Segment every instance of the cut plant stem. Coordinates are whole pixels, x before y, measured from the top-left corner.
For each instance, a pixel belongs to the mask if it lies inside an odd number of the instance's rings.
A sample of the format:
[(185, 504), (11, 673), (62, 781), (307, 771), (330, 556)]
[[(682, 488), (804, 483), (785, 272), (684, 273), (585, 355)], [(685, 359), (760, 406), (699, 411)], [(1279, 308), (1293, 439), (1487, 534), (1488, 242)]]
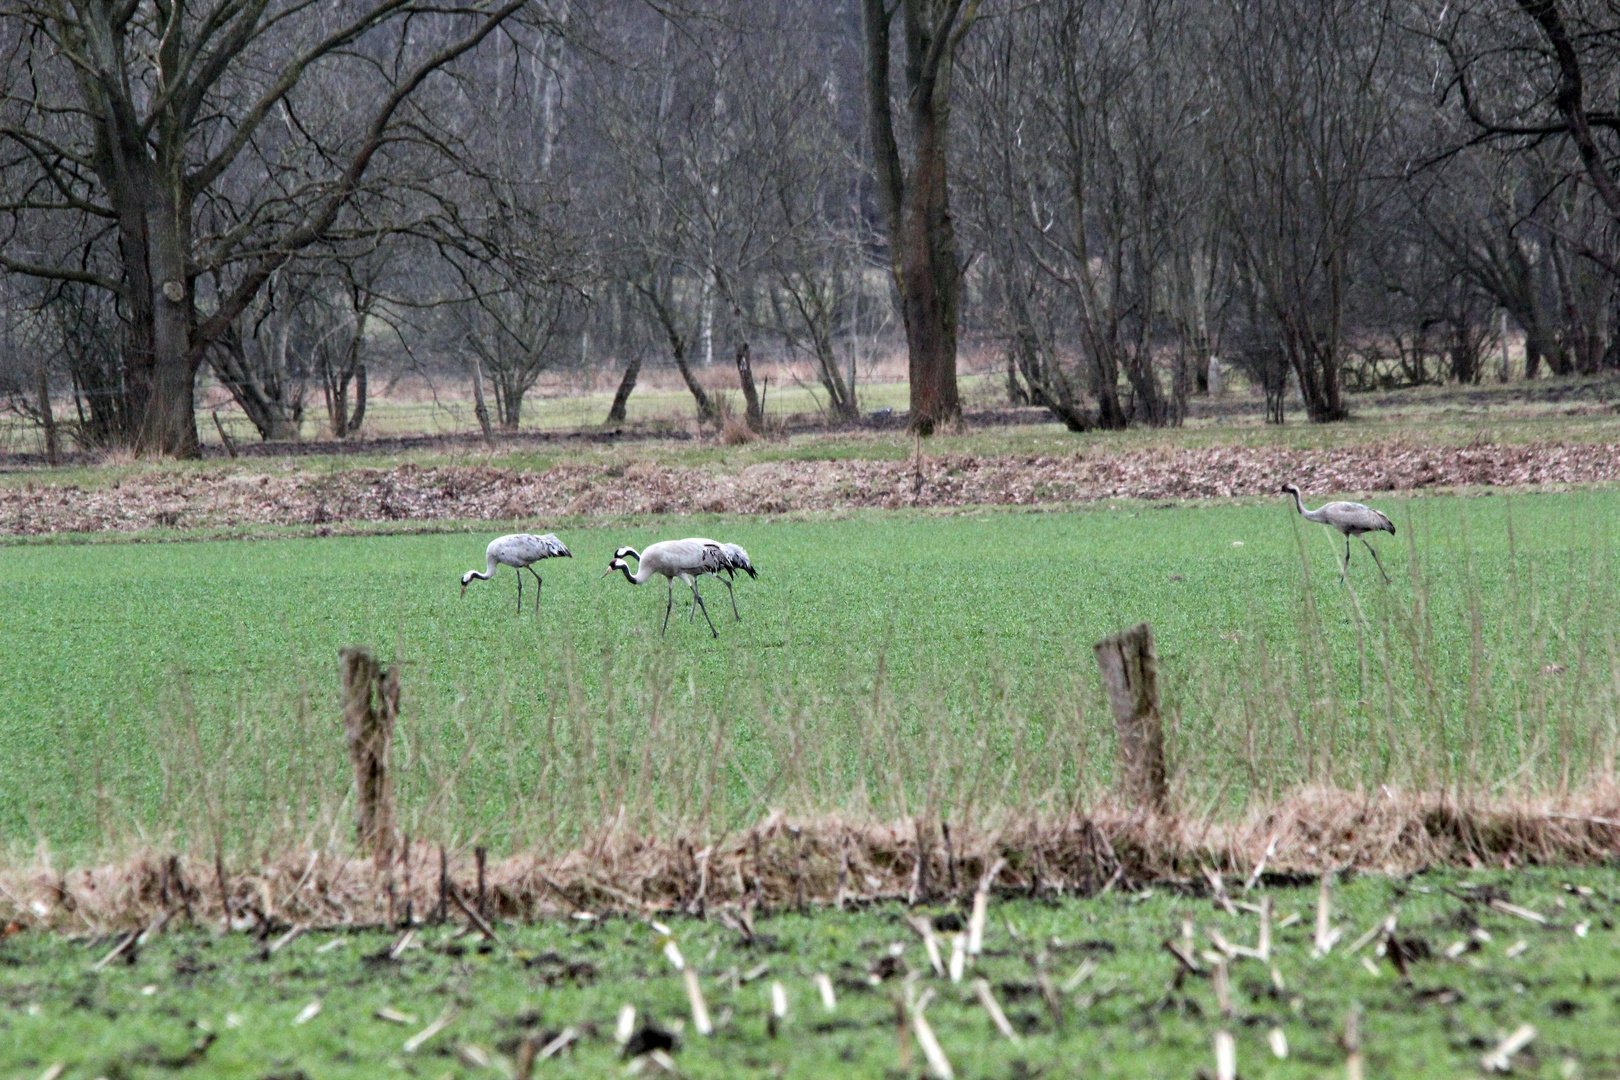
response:
[(686, 966), (683, 972), (695, 1030), (701, 1035), (707, 1036), (713, 1033), (713, 1028), (699, 982), (696, 970)]
[(1548, 922), (1547, 917), (1535, 911), (1497, 899), (1493, 899), (1488, 904), (1494, 909), (1540, 925), (1544, 925)]
[(1370, 928), (1358, 938), (1348, 949), (1346, 955), (1355, 955), (1376, 937), (1392, 935), (1397, 925), (1397, 914), (1392, 912), (1388, 917)]
[(941, 956), (938, 940), (933, 928), (932, 920), (926, 917), (912, 917), (907, 921), (922, 938), (928, 960), (937, 977), (945, 977), (946, 969)]
[(426, 1027), (406, 1041), (402, 1046), (405, 1053), (414, 1053), (429, 1040), (444, 1030), (454, 1019), (456, 1014), (453, 1009), (447, 1009)]
[(912, 1026), (919, 1045), (922, 1049), (931, 1071), (938, 1080), (954, 1080), (954, 1072), (924, 1014), (924, 1009), (932, 994), (925, 996), (911, 1011)]
[(636, 1008), (632, 1005), (627, 1003), (621, 1007), (617, 1017), (615, 1032), (615, 1038), (617, 1043), (622, 1046), (628, 1042), (634, 1032), (637, 1013)]
[(1481, 1059), (1481, 1065), (1486, 1071), (1505, 1072), (1511, 1071), (1511, 1057), (1521, 1050), (1536, 1038), (1537, 1030), (1533, 1025), (1523, 1024)]
[(788, 1006), (786, 991), (782, 984), (777, 981), (772, 981), (770, 988), (770, 994), (772, 1015), (779, 1020), (787, 1018)]
[(578, 1037), (578, 1030), (573, 1027), (567, 1027), (541, 1049), (538, 1055), (540, 1059), (546, 1059), (554, 1056), (565, 1048)]
[(975, 892), (973, 907), (970, 919), (967, 951), (970, 957), (976, 958), (982, 953), (985, 923), (990, 889), (995, 879), (1006, 864), (1005, 858), (998, 858), (981, 879)]
[(1331, 874), (1325, 873), (1320, 878), (1313, 956), (1318, 957), (1326, 956), (1340, 936), (1340, 932), (1331, 925), (1332, 910), (1331, 891), (1332, 886)]
[(818, 989), (824, 1009), (829, 1013), (836, 1010), (836, 997), (832, 983), (828, 975), (824, 973), (817, 973), (813, 980)]
[(973, 988), (978, 999), (999, 1032), (1010, 1041), (1016, 1043), (1022, 1041), (1011, 1025), (995, 997), (988, 981), (982, 978), (976, 978), (973, 982)]
[(1214, 1049), (1216, 1060), (1216, 1080), (1237, 1080), (1235, 1044), (1233, 1037), (1229, 1032), (1222, 1030), (1215, 1033), (1214, 1040)]

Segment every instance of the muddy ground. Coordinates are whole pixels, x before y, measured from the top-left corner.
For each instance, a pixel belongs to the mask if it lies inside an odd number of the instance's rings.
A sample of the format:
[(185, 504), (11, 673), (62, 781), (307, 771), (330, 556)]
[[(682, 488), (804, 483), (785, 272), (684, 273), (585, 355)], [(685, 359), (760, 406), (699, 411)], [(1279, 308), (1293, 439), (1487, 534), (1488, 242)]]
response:
[(1116, 498), (1175, 500), (1275, 494), (1282, 483), (1293, 480), (1309, 493), (1376, 493), (1460, 486), (1533, 487), (1620, 479), (1620, 445), (1547, 443), (1509, 446), (1417, 447), (1388, 443), (1336, 449), (1253, 448), (1157, 449), (1089, 456), (925, 457), (920, 461), (800, 460), (755, 464), (736, 470), (637, 463), (622, 467), (563, 465), (539, 473), (478, 466), (361, 468), (338, 473), (256, 472), (248, 462), (197, 473), (157, 473), (98, 489), (40, 484), (0, 490), (0, 534), (131, 531), (159, 528), (229, 528), (394, 521), (519, 520), (541, 523), (564, 516), (611, 517), (691, 513), (774, 514), (867, 508), (1005, 506), (1076, 503)]

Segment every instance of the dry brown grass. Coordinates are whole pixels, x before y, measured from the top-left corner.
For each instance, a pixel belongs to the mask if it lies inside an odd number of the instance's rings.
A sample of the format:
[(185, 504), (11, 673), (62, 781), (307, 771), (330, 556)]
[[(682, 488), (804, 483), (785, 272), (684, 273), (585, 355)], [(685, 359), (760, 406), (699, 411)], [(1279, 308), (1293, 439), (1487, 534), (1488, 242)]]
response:
[[(333, 473), (223, 468), (193, 471), (154, 470), (122, 478), (116, 486), (85, 488), (77, 484), (0, 487), (0, 534), (30, 535), (65, 532), (120, 532), (165, 527), (205, 528), (389, 521), (411, 522), (536, 519), (706, 512), (717, 498), (733, 513), (756, 514), (840, 512), (860, 508), (1066, 505), (1120, 498), (1152, 500), (1275, 496), (1279, 479), (1293, 478), (1314, 493), (1465, 488), (1535, 488), (1620, 480), (1620, 445), (1539, 443), (1525, 446), (1415, 447), (1397, 442), (1333, 449), (1264, 448), (1158, 449), (1064, 457), (925, 455), (919, 460), (768, 460), (730, 469), (638, 463), (633, 473), (596, 464), (560, 464), (540, 472), (479, 466), (364, 468)], [(757, 438), (738, 415), (722, 412), (719, 438), (729, 446)]]
[[(523, 852), (487, 865), (486, 906), (491, 916), (531, 920), (577, 913), (640, 915), (673, 909), (695, 913), (726, 906), (826, 905), (884, 900), (964, 900), (993, 862), (1006, 860), (995, 887), (1008, 892), (1085, 895), (1167, 881), (1199, 889), (1204, 867), (1243, 879), (1257, 872), (1314, 876), (1326, 871), (1403, 874), (1434, 867), (1470, 868), (1600, 861), (1620, 855), (1620, 792), (1604, 791), (1560, 802), (1470, 801), (1437, 794), (1307, 788), (1228, 823), (1180, 815), (1147, 815), (1112, 805), (1060, 819), (1013, 819), (950, 827), (948, 844), (938, 822), (913, 818), (884, 822), (824, 816), (797, 819), (776, 811), (752, 827), (714, 840), (645, 836), (610, 821), (582, 846), (553, 858)], [(149, 850), (100, 865), (58, 870), (44, 851), (29, 863), (0, 869), (0, 921), (64, 932), (94, 932), (149, 924), (167, 914), (218, 924), (227, 896), (234, 927), (379, 925), (433, 914), (441, 905), (440, 848), (419, 841), (383, 870), (353, 850), (290, 849), (243, 867)], [(449, 881), (471, 905), (477, 901), (476, 873), (472, 850), (447, 850)]]

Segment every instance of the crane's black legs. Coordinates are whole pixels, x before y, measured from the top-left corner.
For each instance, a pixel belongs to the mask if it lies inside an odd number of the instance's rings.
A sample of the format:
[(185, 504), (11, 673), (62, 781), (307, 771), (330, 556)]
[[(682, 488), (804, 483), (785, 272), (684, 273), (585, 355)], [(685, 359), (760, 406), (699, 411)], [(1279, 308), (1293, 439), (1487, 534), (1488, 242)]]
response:
[[(537, 582), (537, 591), (535, 605), (536, 612), (538, 615), (540, 603), (540, 593), (543, 587), (543, 580), (532, 567), (527, 568), (534, 576)], [(519, 577), (521, 578), (521, 571)]]
[(1362, 535), (1361, 539), (1364, 544), (1372, 555), (1378, 568), (1387, 584), (1391, 580), (1382, 566), (1381, 561), (1374, 548), (1372, 548), (1369, 542)]
[(735, 596), (734, 589), (730, 581), (716, 575), (716, 580), (728, 589), (733, 607), (735, 620), (740, 622), (740, 613), (735, 602)]
[[(698, 608), (702, 608), (714, 638), (718, 638), (718, 634), (707, 611), (706, 605), (696, 588), (695, 581), (687, 579), (686, 583), (691, 587), (693, 595), (693, 604), (689, 616), (689, 622), (695, 618), (695, 613)], [(668, 578), (667, 582), (668, 596), (665, 615), (661, 631), (661, 636), (666, 632), (673, 605), (673, 578)]]
[(517, 584), (517, 612), (521, 615), (522, 603), (522, 580), (521, 576), (522, 570), (518, 569), (516, 572)]
[(706, 621), (710, 627), (712, 636), (718, 639), (718, 634), (717, 630), (713, 625), (712, 620), (708, 614), (705, 604), (697, 590), (695, 580), (689, 583), (693, 593), (694, 601), (694, 614), (696, 608), (701, 607), (704, 612)]
[(1345, 583), (1351, 554), (1350, 541), (1348, 534), (1346, 534), (1346, 546), (1345, 557), (1341, 569), (1341, 584)]

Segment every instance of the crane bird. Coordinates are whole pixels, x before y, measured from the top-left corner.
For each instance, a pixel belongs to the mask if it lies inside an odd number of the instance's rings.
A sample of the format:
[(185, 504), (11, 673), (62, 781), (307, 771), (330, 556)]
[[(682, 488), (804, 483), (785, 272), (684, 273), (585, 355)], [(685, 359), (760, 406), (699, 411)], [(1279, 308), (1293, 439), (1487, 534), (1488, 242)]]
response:
[(1382, 531), (1395, 535), (1396, 528), (1387, 516), (1360, 503), (1341, 501), (1330, 502), (1311, 512), (1305, 509), (1299, 487), (1291, 483), (1283, 486), (1282, 491), (1293, 496), (1298, 512), (1307, 520), (1327, 525), (1341, 533), (1346, 539), (1346, 549), (1341, 574), (1341, 583), (1345, 580), (1351, 553), (1350, 542), (1352, 538), (1359, 538), (1370, 552), (1386, 582), (1390, 580), (1376, 552), (1364, 537), (1367, 532)]
[[(737, 607), (732, 583), (735, 579), (735, 573), (739, 570), (756, 579), (757, 574), (745, 549), (736, 544), (715, 541), (697, 536), (680, 542), (712, 546), (719, 549), (719, 571), (711, 573), (721, 584), (728, 588), (736, 620), (740, 622), (740, 613)], [(640, 561), (641, 555), (632, 547), (625, 546), (617, 549), (614, 557), (620, 559), (634, 558)], [(720, 572), (726, 573), (725, 579), (719, 576)]]
[[(615, 555), (603, 577), (620, 570), (632, 585), (641, 585), (660, 575), (666, 577), (667, 593), (666, 613), (660, 635), (666, 632), (673, 603), (673, 580), (678, 577), (693, 591), (693, 606), (688, 620), (695, 618), (696, 609), (702, 609), (714, 637), (719, 637), (696, 585), (696, 578), (706, 575), (718, 576), (730, 563), (720, 543), (699, 538), (657, 542), (638, 554), (634, 549), (622, 548)], [(640, 565), (633, 575), (625, 558), (634, 554)]]
[(572, 553), (554, 534), (536, 535), (519, 533), (502, 536), (490, 542), (486, 550), (486, 568), (485, 572), (469, 571), (461, 577), (462, 593), (464, 597), (468, 585), (473, 579), (490, 580), (498, 565), (512, 566), (516, 571), (518, 584), (517, 605), (520, 613), (522, 600), (522, 573), (526, 568), (537, 580), (536, 609), (538, 613), (543, 580), (532, 565), (538, 561), (553, 557), (572, 557)]

